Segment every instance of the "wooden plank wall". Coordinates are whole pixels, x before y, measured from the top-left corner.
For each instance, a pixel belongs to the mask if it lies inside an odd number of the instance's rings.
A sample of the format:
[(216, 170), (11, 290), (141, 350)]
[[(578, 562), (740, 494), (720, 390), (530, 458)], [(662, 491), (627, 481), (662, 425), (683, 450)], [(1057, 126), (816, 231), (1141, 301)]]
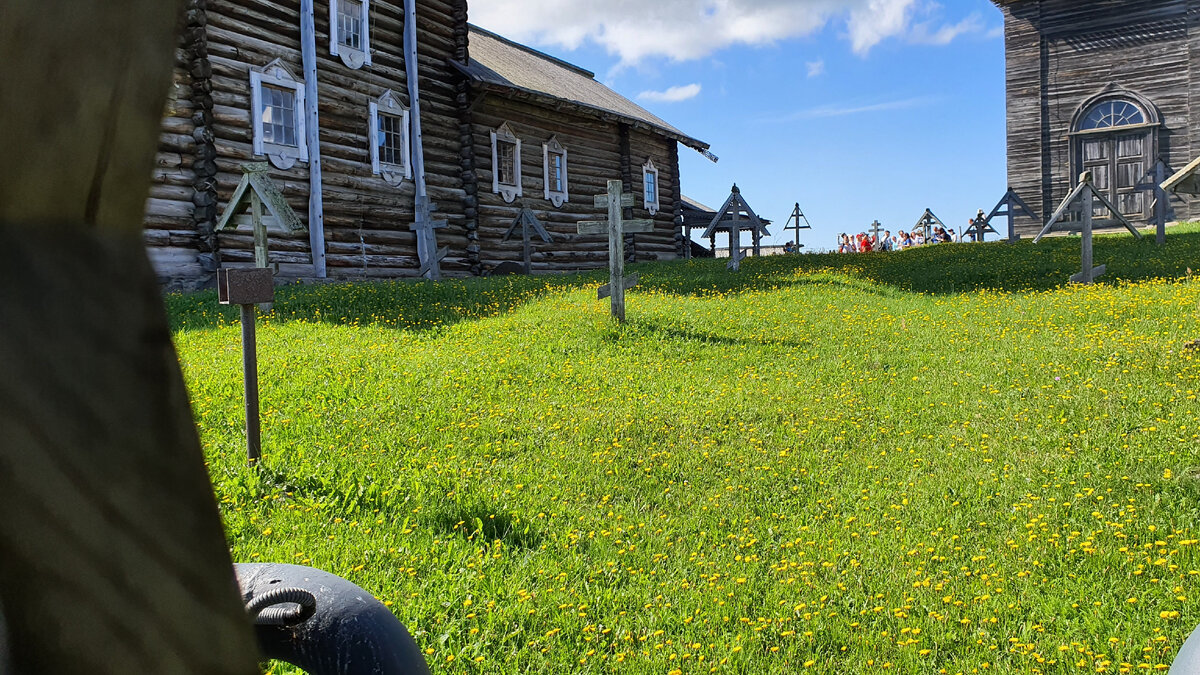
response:
[[(1191, 68), (1200, 40), (1195, 11), (1200, 5), (1197, 0), (1102, 0), (1083, 4), (1067, 0), (1034, 0), (1005, 7), (1007, 75), (1009, 183), (1045, 218), (1074, 185), (1070, 124), (1080, 105), (1112, 83), (1148, 98), (1162, 115), (1163, 127), (1159, 134), (1159, 152), (1175, 169), (1186, 165), (1200, 150), (1200, 120), (1192, 101), (1200, 102), (1200, 88)], [(1175, 218), (1194, 217), (1200, 209), (1175, 201)], [(1026, 232), (1034, 231), (1041, 223), (1022, 218), (1017, 225)]]
[[(480, 256), (485, 269), (506, 261), (520, 261), (522, 252), (520, 238), (501, 241), (524, 201), (556, 240), (551, 246), (536, 240), (531, 264), (535, 273), (558, 272), (602, 268), (608, 266), (608, 244), (605, 239), (577, 234), (578, 221), (603, 219), (607, 215), (593, 204), (593, 197), (606, 192), (608, 180), (623, 178), (619, 123), (584, 116), (491, 92), (475, 103), (473, 115), (475, 168), (478, 178)], [(676, 256), (672, 210), (679, 193), (671, 178), (669, 140), (633, 129), (630, 138), (630, 155), (625, 162), (632, 165), (632, 185), (627, 186), (636, 196), (635, 218), (651, 217), (642, 206), (641, 167), (647, 157), (653, 157), (659, 171), (661, 197), (655, 232), (636, 236), (634, 247), (637, 260), (672, 259)], [(523, 196), (509, 204), (492, 191), (493, 175), (490, 132), (505, 122), (522, 143), (521, 152)], [(545, 198), (542, 144), (555, 135), (567, 151), (568, 200), (557, 208)]]

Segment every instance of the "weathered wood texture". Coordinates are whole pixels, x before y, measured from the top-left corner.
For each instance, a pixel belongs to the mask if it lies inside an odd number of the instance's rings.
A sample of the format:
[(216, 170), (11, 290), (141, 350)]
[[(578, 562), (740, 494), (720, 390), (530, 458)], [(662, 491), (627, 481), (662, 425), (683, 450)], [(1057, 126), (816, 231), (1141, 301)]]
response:
[[(1200, 0), (1104, 0), (1082, 3), (1065, 0), (1018, 0), (1000, 4), (1005, 15), (1008, 155), (1009, 185), (1039, 213), (1041, 221), (1021, 217), (1016, 224), (1020, 231), (1034, 233), (1074, 185), (1074, 178), (1081, 170), (1078, 145), (1071, 142), (1071, 124), (1081, 105), (1111, 85), (1146, 98), (1161, 116), (1156, 146), (1148, 151), (1147, 171), (1158, 156), (1175, 168), (1185, 165), (1200, 149), (1200, 69), (1200, 35)], [(1200, 216), (1200, 204), (1191, 205), (1175, 200), (1173, 217), (1182, 218)], [(1152, 220), (1151, 198), (1145, 198), (1143, 212), (1134, 219), (1142, 223)]]
[(6, 122), (0, 148), (10, 160), (0, 172), (0, 372), (0, 593), (14, 673), (257, 673), (257, 650), (239, 595), (160, 296), (142, 244), (141, 223), (171, 67), (172, 38), (181, 4), (159, 0), (122, 0), (85, 4), (56, 0), (9, 0), (0, 9), (0, 118)]
[[(594, 196), (607, 193), (607, 180), (624, 179), (622, 165), (631, 166), (628, 191), (636, 196), (632, 217), (640, 219), (649, 218), (655, 222), (654, 232), (633, 235), (636, 260), (666, 260), (678, 257), (673, 209), (680, 196), (674, 172), (669, 169), (673, 141), (635, 129), (630, 132), (630, 156), (622, 157), (619, 124), (557, 110), (531, 102), (504, 98), (493, 92), (477, 102), (473, 114), (475, 163), (479, 187), (479, 236), (483, 265), (493, 266), (505, 261), (520, 262), (523, 254), (520, 241), (502, 241), (505, 233), (520, 210), (520, 200), (509, 204), (491, 190), (493, 182), (490, 132), (505, 122), (522, 141), (521, 151), (523, 200), (554, 237), (553, 246), (538, 246), (532, 256), (532, 269), (537, 273), (603, 268), (609, 264), (607, 241), (577, 234), (577, 222), (602, 218), (605, 214), (592, 203)], [(568, 152), (569, 199), (558, 208), (545, 199), (542, 144), (555, 136)], [(652, 217), (643, 205), (641, 165), (651, 156), (659, 168), (660, 210)]]

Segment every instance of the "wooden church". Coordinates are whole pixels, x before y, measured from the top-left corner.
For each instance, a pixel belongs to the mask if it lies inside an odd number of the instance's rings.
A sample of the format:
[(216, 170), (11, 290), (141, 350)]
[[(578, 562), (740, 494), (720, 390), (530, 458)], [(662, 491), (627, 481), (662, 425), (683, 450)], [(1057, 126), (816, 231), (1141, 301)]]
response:
[[(1146, 223), (1152, 216), (1154, 166), (1161, 158), (1169, 175), (1200, 155), (1200, 69), (1200, 27), (1200, 0), (994, 0), (1004, 14), (1006, 59), (1008, 184), (1038, 213), (1039, 219), (1018, 219), (1019, 229), (1036, 232), (1086, 171), (1092, 172), (1094, 183), (1130, 221)], [(1173, 201), (1167, 217), (1177, 219), (1200, 217), (1200, 205)]]
[(263, 168), (304, 227), (268, 231), (268, 260), (285, 276), (335, 279), (478, 275), (522, 256), (522, 241), (505, 236), (523, 208), (529, 209), (551, 235), (552, 243), (537, 242), (530, 261), (533, 272), (573, 271), (607, 266), (608, 246), (603, 238), (578, 235), (576, 222), (602, 216), (592, 202), (610, 179), (621, 179), (636, 203), (626, 216), (654, 220), (654, 231), (627, 237), (626, 255), (638, 261), (682, 256), (679, 144), (706, 154), (709, 147), (596, 81), (591, 72), (467, 24), (467, 0), (190, 0), (176, 54), (173, 95), (166, 111), (144, 231), (148, 251), (161, 279), (184, 288), (208, 283), (218, 267), (255, 264), (255, 244), (249, 216), (221, 218), (248, 165)]

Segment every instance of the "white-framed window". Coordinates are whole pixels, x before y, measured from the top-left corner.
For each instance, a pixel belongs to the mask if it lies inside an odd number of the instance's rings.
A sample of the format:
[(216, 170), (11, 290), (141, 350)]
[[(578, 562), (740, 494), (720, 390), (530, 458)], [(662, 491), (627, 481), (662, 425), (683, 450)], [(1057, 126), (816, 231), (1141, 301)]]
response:
[(339, 57), (348, 68), (357, 69), (371, 64), (369, 11), (370, 7), (370, 0), (330, 0), (330, 53)]
[(268, 157), (272, 164), (281, 169), (290, 169), (298, 161), (308, 161), (305, 120), (305, 95), (303, 82), (299, 80), (277, 59), (260, 70), (251, 70), (250, 75), (253, 136), (253, 148), (255, 155)]
[(521, 181), (521, 141), (511, 130), (505, 122), (501, 126), (491, 132), (493, 187), (493, 192), (501, 195), (506, 202), (511, 203), (518, 197), (523, 196)]
[(552, 202), (555, 207), (561, 207), (563, 203), (569, 200), (567, 165), (567, 151), (559, 142), (556, 136), (552, 136), (547, 142), (542, 144), (543, 151), (544, 169), (545, 199)]
[(389, 185), (398, 186), (403, 180), (412, 178), (409, 132), (410, 114), (408, 108), (402, 105), (393, 92), (388, 90), (377, 99), (369, 104), (369, 121), (371, 153), (373, 173), (381, 176)]
[(658, 211), (660, 207), (660, 198), (659, 173), (653, 162), (652, 158), (648, 158), (647, 162), (643, 166), (644, 205), (651, 215), (655, 215)]

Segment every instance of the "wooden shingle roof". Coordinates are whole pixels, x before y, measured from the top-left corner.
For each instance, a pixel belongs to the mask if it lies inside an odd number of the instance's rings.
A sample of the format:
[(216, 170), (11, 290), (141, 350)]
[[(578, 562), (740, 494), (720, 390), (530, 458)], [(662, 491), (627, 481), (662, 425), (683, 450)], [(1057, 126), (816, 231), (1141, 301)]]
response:
[(710, 145), (688, 135), (596, 80), (593, 73), (470, 24), (470, 62), (466, 64), (451, 61), (452, 65), (464, 74), (476, 87), (529, 98), (557, 106), (567, 105), (584, 114), (622, 122), (666, 136), (702, 153), (708, 150)]

